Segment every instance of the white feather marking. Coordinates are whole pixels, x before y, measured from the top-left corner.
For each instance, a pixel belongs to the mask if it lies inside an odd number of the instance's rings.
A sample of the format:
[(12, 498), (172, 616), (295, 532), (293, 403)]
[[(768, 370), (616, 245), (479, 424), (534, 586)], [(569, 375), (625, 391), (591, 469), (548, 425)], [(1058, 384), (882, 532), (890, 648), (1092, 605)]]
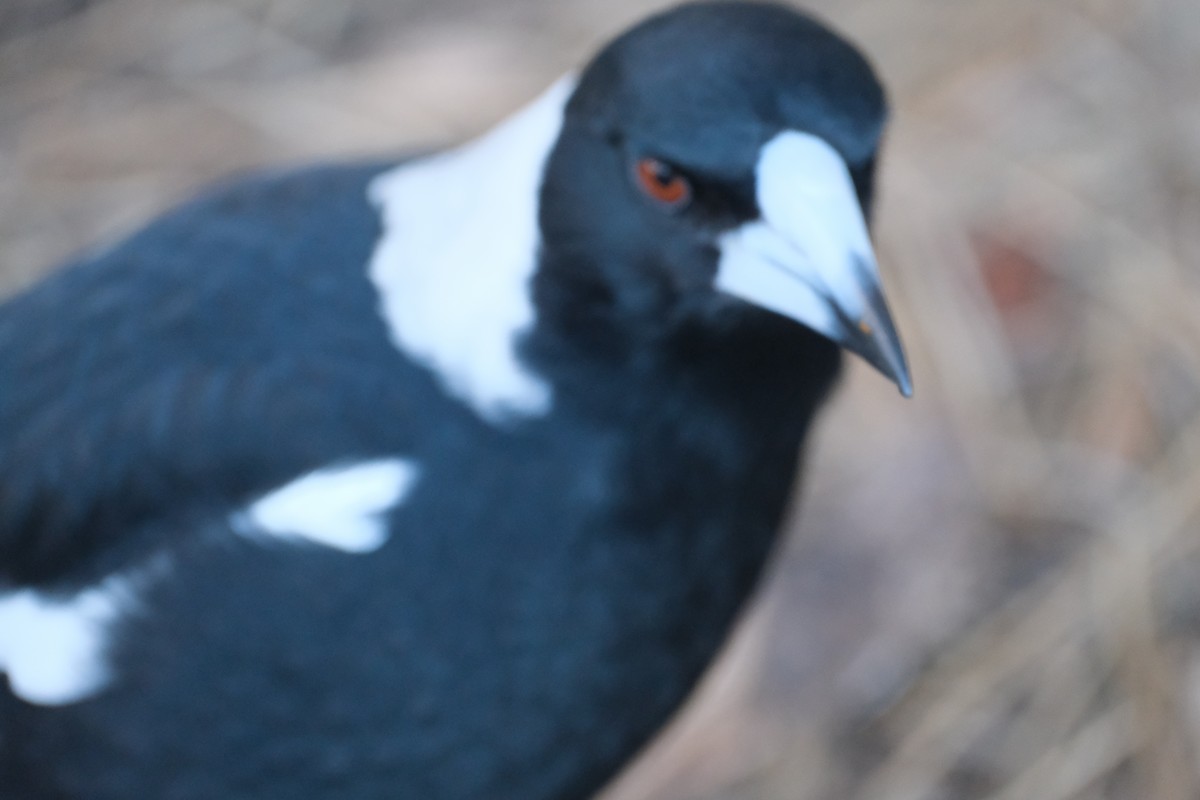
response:
[(457, 149), (399, 167), (376, 178), (369, 187), (369, 198), (380, 208), (384, 231), (369, 264), (369, 275), (381, 296), (381, 310), (395, 345), (435, 372), (444, 388), (491, 422), (543, 414), (551, 408), (551, 387), (522, 363), (516, 351), (517, 340), (536, 320), (529, 285), (535, 269), (539, 242), (538, 203), (545, 164), (561, 129), (564, 107), (574, 87), (574, 77), (562, 79), (531, 105), (484, 136)]
[(96, 587), (66, 598), (53, 597), (33, 590), (22, 590), (0, 597), (0, 671), (5, 672), (13, 693), (31, 703), (50, 706), (67, 704), (84, 699), (103, 688), (111, 677), (105, 657), (108, 630), (111, 624), (132, 601), (132, 590), (129, 580), (114, 576)]
[(251, 537), (270, 536), (293, 541), (305, 540), (351, 553), (363, 553), (375, 550), (387, 542), (388, 530), (383, 515), (402, 501), (411, 489), (418, 475), (416, 465), (400, 459), (381, 459), (340, 467), (334, 467), (311, 472), (262, 497), (232, 519), (234, 530)]

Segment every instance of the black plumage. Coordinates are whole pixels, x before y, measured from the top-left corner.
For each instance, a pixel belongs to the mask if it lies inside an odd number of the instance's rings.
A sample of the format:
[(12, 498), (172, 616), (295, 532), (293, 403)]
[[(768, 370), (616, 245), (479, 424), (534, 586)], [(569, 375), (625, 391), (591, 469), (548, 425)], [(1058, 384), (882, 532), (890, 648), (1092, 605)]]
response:
[[(840, 344), (855, 348), (908, 385), (894, 333), (829, 335), (715, 289), (725, 233), (761, 215), (755, 171), (763, 146), (784, 129), (817, 135), (843, 158), (865, 215), (884, 112), (883, 95), (867, 64), (848, 44), (806, 17), (773, 5), (712, 3), (684, 7), (643, 24), (605, 49), (573, 89), (539, 182), (536, 262), (528, 288), (535, 317), (513, 342), (520, 363), (553, 391), (546, 411), (484, 415), (391, 334), (366, 268), (387, 231), (368, 188), (391, 164), (342, 166), (257, 177), (219, 189), (163, 217), (121, 244), (82, 259), (0, 307), (0, 595), (66, 603), (120, 575), (137, 596), (103, 630), (107, 678), (93, 691), (48, 704), (0, 687), (0, 785), (6, 798), (568, 798), (590, 796), (645, 743), (687, 695), (750, 594), (779, 527), (807, 428), (837, 376)], [(385, 510), (383, 546), (363, 553), (239, 533), (235, 515), (281, 486), (326, 467), (401, 457), (420, 471), (413, 488)], [(629, 166), (652, 156), (687, 180), (687, 206), (666, 209), (640, 191)], [(25, 640), (0, 630), (0, 661)]]

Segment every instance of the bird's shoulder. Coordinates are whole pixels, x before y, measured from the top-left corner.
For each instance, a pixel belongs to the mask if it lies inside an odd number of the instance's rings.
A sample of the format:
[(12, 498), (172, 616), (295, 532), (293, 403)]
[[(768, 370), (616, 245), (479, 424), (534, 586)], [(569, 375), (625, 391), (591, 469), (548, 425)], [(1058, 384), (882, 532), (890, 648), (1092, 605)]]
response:
[(252, 175), (218, 187), (158, 218), (125, 240), (87, 254), (0, 307), (0, 585), (52, 584), (74, 574), (85, 581), (142, 558), (162, 542), (308, 473), (398, 456), (444, 404), (430, 380), (390, 342), (366, 271), (382, 225), (368, 198), (369, 183), (391, 163), (363, 163)]

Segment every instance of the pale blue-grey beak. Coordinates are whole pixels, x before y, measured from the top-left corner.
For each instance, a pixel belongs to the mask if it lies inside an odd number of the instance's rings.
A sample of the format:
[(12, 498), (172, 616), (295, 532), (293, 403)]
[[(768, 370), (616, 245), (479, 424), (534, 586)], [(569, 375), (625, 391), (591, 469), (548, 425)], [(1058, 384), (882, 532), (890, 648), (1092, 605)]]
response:
[(821, 138), (797, 131), (784, 131), (762, 146), (756, 170), (756, 194), (762, 217), (724, 234), (719, 241), (720, 255), (716, 285), (720, 290), (800, 322), (863, 358), (896, 384), (905, 396), (912, 395), (911, 379), (902, 346), (883, 295), (874, 254), (849, 170), (840, 155)]

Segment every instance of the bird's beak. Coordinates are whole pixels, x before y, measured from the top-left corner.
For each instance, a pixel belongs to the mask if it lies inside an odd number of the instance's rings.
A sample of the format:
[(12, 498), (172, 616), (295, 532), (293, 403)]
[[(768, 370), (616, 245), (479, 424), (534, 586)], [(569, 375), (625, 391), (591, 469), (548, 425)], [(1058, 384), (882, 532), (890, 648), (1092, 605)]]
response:
[(904, 396), (911, 396), (911, 382), (903, 349), (882, 293), (877, 266), (850, 172), (841, 156), (821, 138), (794, 131), (784, 131), (762, 146), (756, 171), (756, 191), (761, 217), (723, 235), (719, 241), (720, 255), (716, 285), (717, 289), (798, 321), (865, 359), (898, 386)]

